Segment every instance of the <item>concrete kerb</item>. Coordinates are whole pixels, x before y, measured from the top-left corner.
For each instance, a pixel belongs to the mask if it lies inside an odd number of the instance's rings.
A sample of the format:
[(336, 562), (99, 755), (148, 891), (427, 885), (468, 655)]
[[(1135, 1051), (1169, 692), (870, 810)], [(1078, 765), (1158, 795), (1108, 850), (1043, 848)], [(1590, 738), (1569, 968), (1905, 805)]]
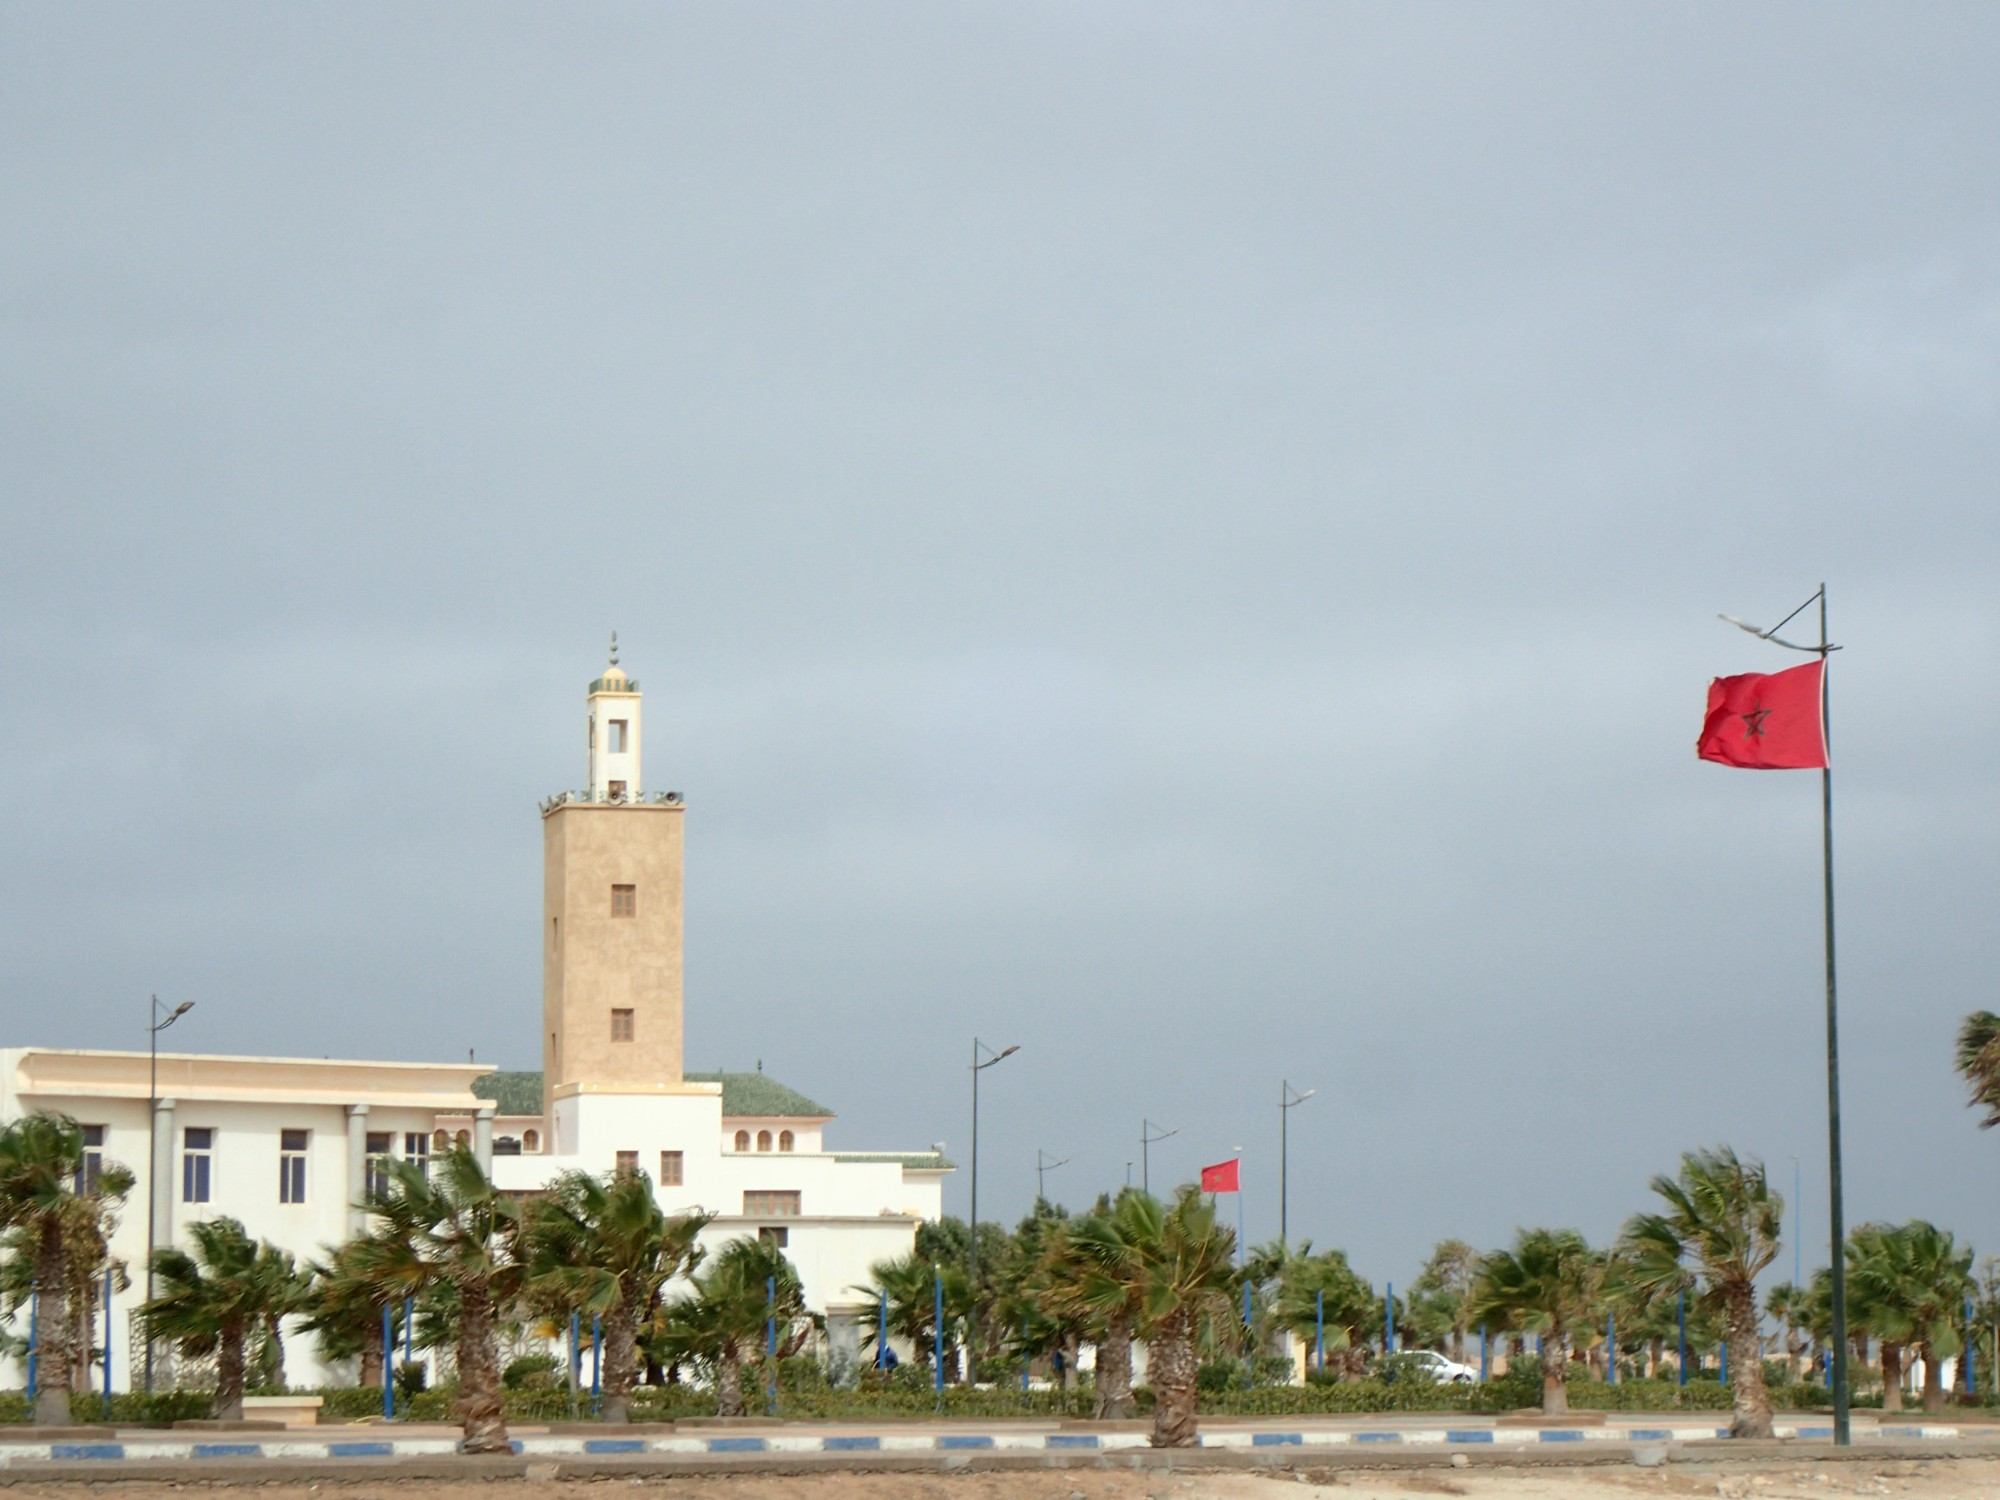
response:
[[(1281, 1448), (1213, 1447), (1182, 1449), (725, 1452), (588, 1456), (411, 1456), (382, 1458), (244, 1459), (225, 1461), (29, 1461), (0, 1471), (0, 1488), (25, 1483), (196, 1482), (212, 1487), (293, 1483), (342, 1484), (445, 1480), (554, 1482), (734, 1474), (770, 1476), (891, 1472), (931, 1473), (1072, 1470), (1165, 1472), (1276, 1471), (1313, 1476), (1369, 1470), (1483, 1469), (1492, 1470), (1629, 1466), (1636, 1445), (1610, 1443), (1460, 1450), (1382, 1447)], [(1665, 1444), (1668, 1464), (1692, 1469), (1789, 1466), (1802, 1463), (1875, 1464), (2000, 1457), (2000, 1440), (1939, 1445), (1883, 1442), (1845, 1448), (1814, 1441)]]

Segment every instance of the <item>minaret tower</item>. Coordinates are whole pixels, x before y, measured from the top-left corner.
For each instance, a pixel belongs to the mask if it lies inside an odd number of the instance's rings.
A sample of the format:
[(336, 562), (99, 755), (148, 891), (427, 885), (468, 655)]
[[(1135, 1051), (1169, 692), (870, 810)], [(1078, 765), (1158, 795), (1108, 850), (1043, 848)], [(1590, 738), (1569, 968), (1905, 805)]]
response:
[(619, 667), (615, 632), (608, 667), (589, 687), (587, 701), (587, 789), (554, 797), (544, 804), (544, 1099), (552, 1150), (574, 1150), (574, 1107), (563, 1103), (586, 1093), (635, 1094), (679, 1092), (682, 1082), (683, 805), (674, 792), (646, 798), (641, 789), (640, 686)]

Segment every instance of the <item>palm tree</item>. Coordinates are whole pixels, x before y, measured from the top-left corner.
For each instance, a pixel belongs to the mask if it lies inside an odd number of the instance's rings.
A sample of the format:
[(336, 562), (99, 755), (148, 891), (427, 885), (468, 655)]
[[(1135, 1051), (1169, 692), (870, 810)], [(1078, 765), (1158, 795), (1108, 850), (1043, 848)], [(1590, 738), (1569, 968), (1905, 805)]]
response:
[(1778, 1321), (1784, 1331), (1787, 1376), (1795, 1381), (1800, 1375), (1800, 1359), (1804, 1352), (1804, 1341), (1800, 1336), (1805, 1326), (1809, 1291), (1787, 1280), (1772, 1287), (1765, 1295), (1765, 1309), (1769, 1316)]
[(1435, 1245), (1431, 1255), (1410, 1287), (1412, 1312), (1422, 1309), (1427, 1332), (1438, 1328), (1450, 1334), (1450, 1358), (1462, 1363), (1465, 1357), (1466, 1338), (1470, 1325), (1469, 1310), (1471, 1288), (1477, 1272), (1479, 1254), (1467, 1241), (1449, 1238)]
[(711, 1220), (705, 1214), (670, 1219), (658, 1206), (650, 1181), (641, 1173), (629, 1171), (602, 1178), (574, 1171), (558, 1177), (525, 1217), (522, 1239), (529, 1289), (564, 1310), (599, 1316), (603, 1320), (602, 1418), (609, 1423), (628, 1422), (630, 1395), (637, 1374), (636, 1341), (638, 1326), (668, 1283), (689, 1271), (699, 1231)]
[(216, 1358), (216, 1413), (224, 1421), (241, 1420), (246, 1364), (246, 1342), (252, 1329), (261, 1329), (285, 1293), (268, 1273), (277, 1251), (250, 1238), (240, 1220), (224, 1216), (190, 1223), (187, 1231), (195, 1247), (193, 1255), (172, 1246), (156, 1249), (152, 1263), (157, 1294), (139, 1310), (148, 1339), (169, 1341), (182, 1355)]
[(1970, 1094), (1969, 1106), (1988, 1112), (1980, 1122), (1981, 1128), (1992, 1128), (2000, 1123), (2000, 1015), (1979, 1010), (1967, 1016), (1958, 1033), (1955, 1054), (1955, 1068), (1966, 1080)]
[(744, 1364), (765, 1337), (776, 1334), (780, 1357), (793, 1353), (813, 1329), (798, 1274), (776, 1244), (759, 1238), (738, 1238), (724, 1245), (707, 1272), (693, 1275), (691, 1288), (682, 1298), (667, 1305), (668, 1341), (675, 1355), (707, 1364), (712, 1373), (719, 1417), (744, 1415), (742, 1374)]
[[(888, 1331), (910, 1341), (913, 1360), (920, 1364), (939, 1358), (951, 1370), (951, 1333), (956, 1313), (970, 1302), (970, 1290), (963, 1269), (948, 1263), (936, 1264), (922, 1257), (921, 1248), (903, 1256), (876, 1262), (870, 1267), (873, 1284), (858, 1289), (879, 1302), (886, 1298)], [(937, 1327), (936, 1302), (941, 1280), (945, 1317), (942, 1331)], [(864, 1348), (873, 1343), (876, 1331), (871, 1328), (863, 1337)]]
[(1196, 1403), (1199, 1335), (1211, 1314), (1228, 1318), (1237, 1278), (1233, 1263), (1235, 1232), (1219, 1222), (1212, 1202), (1193, 1186), (1183, 1186), (1170, 1209), (1142, 1190), (1122, 1195), (1117, 1243), (1104, 1259), (1086, 1258), (1089, 1273), (1125, 1280), (1124, 1291), (1101, 1293), (1106, 1306), (1125, 1299), (1135, 1311), (1134, 1330), (1147, 1341), (1150, 1377), (1157, 1398), (1151, 1444), (1156, 1447), (1186, 1447), (1198, 1442)]
[(357, 1272), (400, 1297), (430, 1292), (449, 1293), (457, 1308), (455, 1351), (459, 1385), (458, 1400), (466, 1453), (510, 1452), (501, 1387), (495, 1326), (498, 1310), (511, 1302), (522, 1284), (521, 1268), (514, 1253), (518, 1219), (512, 1204), (495, 1190), (468, 1147), (457, 1146), (430, 1159), (428, 1175), (420, 1163), (387, 1159), (382, 1165), (383, 1181), (367, 1205), (379, 1218), (378, 1231), (354, 1243), (353, 1260)]
[(310, 1263), (311, 1278), (301, 1328), (315, 1335), (322, 1358), (329, 1361), (360, 1357), (359, 1385), (366, 1387), (383, 1385), (391, 1351), (384, 1351), (382, 1309), (397, 1294), (364, 1272), (358, 1262), (359, 1238), (335, 1247), (324, 1262)]
[(251, 1273), (263, 1305), (260, 1334), (252, 1366), (258, 1374), (252, 1384), (280, 1391), (286, 1386), (283, 1318), (306, 1312), (311, 1305), (312, 1281), (310, 1270), (301, 1270), (291, 1253), (267, 1242), (260, 1245)]
[(1079, 1322), (1093, 1333), (1097, 1348), (1093, 1417), (1100, 1420), (1131, 1418), (1137, 1410), (1132, 1390), (1132, 1348), (1135, 1327), (1141, 1316), (1142, 1260), (1153, 1217), (1139, 1202), (1140, 1194), (1128, 1188), (1109, 1209), (1068, 1222), (1066, 1232), (1052, 1236), (1046, 1255), (1041, 1303), (1056, 1323)]
[(91, 1282), (102, 1265), (116, 1206), (133, 1187), (134, 1176), (120, 1165), (103, 1163), (94, 1182), (85, 1180), (82, 1127), (66, 1115), (38, 1113), (20, 1117), (0, 1130), (0, 1228), (16, 1239), (32, 1263), (34, 1292), (39, 1299), (35, 1422), (44, 1425), (67, 1425), (77, 1335), (71, 1305), (81, 1282)]
[(1365, 1367), (1365, 1349), (1380, 1323), (1381, 1303), (1369, 1285), (1352, 1269), (1344, 1252), (1338, 1249), (1314, 1254), (1308, 1240), (1288, 1252), (1278, 1274), (1278, 1293), (1274, 1312), (1277, 1323), (1304, 1338), (1315, 1338), (1323, 1325), (1334, 1366), (1347, 1378), (1358, 1376)]
[(1684, 1153), (1677, 1177), (1654, 1176), (1650, 1187), (1666, 1204), (1665, 1214), (1637, 1214), (1624, 1226), (1624, 1247), (1634, 1284), (1662, 1289), (1683, 1284), (1689, 1257), (1702, 1272), (1697, 1304), (1721, 1314), (1731, 1361), (1734, 1437), (1772, 1437), (1771, 1406), (1763, 1375), (1755, 1278), (1777, 1257), (1784, 1204), (1770, 1189), (1762, 1163), (1740, 1160), (1730, 1148)]
[(1898, 1226), (1871, 1224), (1860, 1226), (1849, 1239), (1849, 1272), (1868, 1327), (1882, 1342), (1885, 1411), (1900, 1409), (1901, 1353), (1912, 1347), (1924, 1363), (1923, 1407), (1927, 1413), (1941, 1412), (1945, 1401), (1941, 1362), (1961, 1350), (1957, 1321), (1971, 1286), (1972, 1249), (1958, 1249), (1953, 1236), (1926, 1221), (1917, 1220)]
[(1575, 1230), (1518, 1230), (1514, 1247), (1490, 1252), (1481, 1258), (1472, 1289), (1469, 1318), (1541, 1336), (1542, 1408), (1547, 1413), (1566, 1413), (1569, 1341), (1574, 1331), (1592, 1327), (1604, 1279), (1605, 1262)]

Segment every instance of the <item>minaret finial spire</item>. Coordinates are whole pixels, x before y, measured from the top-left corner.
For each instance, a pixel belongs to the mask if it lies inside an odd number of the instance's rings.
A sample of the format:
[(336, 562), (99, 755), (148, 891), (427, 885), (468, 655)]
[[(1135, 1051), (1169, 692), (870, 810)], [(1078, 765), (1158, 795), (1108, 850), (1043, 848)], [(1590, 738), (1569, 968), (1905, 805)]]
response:
[(614, 628), (610, 635), (609, 660), (612, 667), (618, 666), (618, 658), (619, 650), (618, 646), (617, 633)]

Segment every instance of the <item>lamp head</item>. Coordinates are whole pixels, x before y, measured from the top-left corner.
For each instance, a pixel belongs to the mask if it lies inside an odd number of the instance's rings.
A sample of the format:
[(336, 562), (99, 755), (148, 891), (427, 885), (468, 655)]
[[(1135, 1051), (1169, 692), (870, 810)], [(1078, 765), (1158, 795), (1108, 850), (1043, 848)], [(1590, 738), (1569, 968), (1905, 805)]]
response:
[(1017, 1043), (1006, 1047), (996, 1056), (995, 1061), (1005, 1058), (1019, 1051), (1019, 1047)]
[(194, 1008), (195, 1002), (191, 1001), (183, 1001), (172, 1013), (171, 1019), (176, 1019)]

